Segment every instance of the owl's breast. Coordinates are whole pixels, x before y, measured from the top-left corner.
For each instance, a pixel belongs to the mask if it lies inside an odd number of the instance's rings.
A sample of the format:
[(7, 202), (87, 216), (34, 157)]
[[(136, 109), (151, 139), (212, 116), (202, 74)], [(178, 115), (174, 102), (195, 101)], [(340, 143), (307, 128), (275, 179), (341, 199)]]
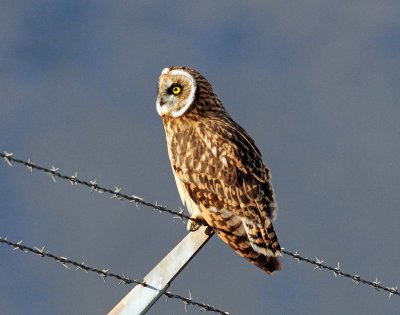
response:
[(204, 160), (207, 154), (205, 145), (202, 143), (201, 139), (198, 135), (197, 126), (193, 126), (193, 124), (181, 122), (181, 119), (177, 119), (172, 122), (165, 124), (165, 128), (168, 148), (168, 151), (172, 166), (176, 169), (181, 169), (185, 171), (197, 169), (200, 161)]

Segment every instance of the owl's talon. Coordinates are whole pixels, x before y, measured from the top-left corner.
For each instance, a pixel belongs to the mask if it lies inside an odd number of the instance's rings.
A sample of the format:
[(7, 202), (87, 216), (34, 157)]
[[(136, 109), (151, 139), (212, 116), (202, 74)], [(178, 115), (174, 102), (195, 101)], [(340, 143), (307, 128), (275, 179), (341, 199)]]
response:
[(202, 224), (201, 221), (203, 221), (203, 218), (201, 216), (197, 215), (192, 215), (190, 219), (187, 224), (187, 230), (193, 232), (198, 230)]
[(202, 224), (198, 224), (200, 223), (192, 220), (189, 220), (188, 224), (187, 225), (187, 230), (193, 232), (199, 229), (201, 225)]

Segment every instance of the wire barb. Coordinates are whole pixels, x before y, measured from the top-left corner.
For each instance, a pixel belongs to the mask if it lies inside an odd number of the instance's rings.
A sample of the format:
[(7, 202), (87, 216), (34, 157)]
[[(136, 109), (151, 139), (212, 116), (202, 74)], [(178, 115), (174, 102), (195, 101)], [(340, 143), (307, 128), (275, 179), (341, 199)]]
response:
[[(10, 241), (5, 237), (0, 237), (0, 243), (11, 247), (15, 250), (20, 250), (25, 253), (29, 253), (36, 254), (41, 257), (46, 257), (54, 260), (71, 271), (70, 265), (76, 267), (76, 270), (81, 270), (98, 274), (106, 283), (106, 278), (114, 278), (120, 281), (118, 284), (135, 284), (144, 286), (159, 291), (143, 281), (128, 278), (124, 273), (121, 275), (110, 272), (110, 269), (103, 269), (87, 266), (84, 262), (80, 263), (77, 262), (62, 256), (58, 256), (44, 250), (44, 246), (40, 249), (37, 247), (31, 247), (23, 244), (22, 240), (17, 242)], [(163, 294), (170, 298), (178, 299), (185, 303), (185, 305), (193, 305), (202, 308), (208, 311), (225, 315), (230, 314), (216, 308), (212, 307), (207, 304), (198, 302), (192, 300), (191, 292), (189, 290), (189, 298), (168, 292), (164, 292)]]
[(4, 159), (4, 161), (7, 165), (11, 167), (13, 166), (11, 162), (12, 160), (13, 153), (10, 153), (6, 151), (3, 151), (5, 152), (1, 154)]
[(325, 260), (320, 260), (316, 257), (315, 256), (316, 260), (316, 267), (315, 265), (314, 270), (322, 270), (322, 269), (321, 267), (324, 261)]
[[(56, 181), (55, 177), (58, 173), (56, 172), (60, 169), (58, 168), (56, 168), (53, 164), (52, 167), (50, 170), (47, 170), (47, 174), (49, 174), (54, 182), (56, 183)], [(31, 163), (30, 166), (32, 169), (36, 169), (35, 165)]]
[(27, 165), (26, 164), (27, 169), (31, 172), (33, 172), (32, 164), (33, 165), (31, 162), (30, 158), (28, 158)]
[(77, 184), (76, 180), (78, 176), (76, 171), (74, 174), (75, 175), (70, 176), (70, 182), (72, 186), (76, 186)]
[(393, 294), (398, 294), (398, 288), (397, 286), (395, 287), (388, 288), (389, 290), (389, 300), (390, 300)]
[(121, 199), (120, 194), (122, 190), (122, 188), (120, 188), (114, 185), (115, 188), (114, 193), (111, 197), (112, 198), (119, 198), (117, 199), (122, 200), (122, 197)]

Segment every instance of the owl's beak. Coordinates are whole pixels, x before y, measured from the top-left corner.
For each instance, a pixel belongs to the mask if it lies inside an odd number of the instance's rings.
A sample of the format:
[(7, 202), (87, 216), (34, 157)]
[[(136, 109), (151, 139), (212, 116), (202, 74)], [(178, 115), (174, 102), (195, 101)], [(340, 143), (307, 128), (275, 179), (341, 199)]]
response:
[[(168, 101), (167, 97), (166, 97), (162, 95), (160, 96), (159, 96), (157, 100), (157, 104), (161, 107), (164, 107), (168, 102)], [(165, 108), (164, 109), (165, 111)]]
[(158, 102), (158, 103), (161, 107), (165, 105), (166, 101), (161, 97)]

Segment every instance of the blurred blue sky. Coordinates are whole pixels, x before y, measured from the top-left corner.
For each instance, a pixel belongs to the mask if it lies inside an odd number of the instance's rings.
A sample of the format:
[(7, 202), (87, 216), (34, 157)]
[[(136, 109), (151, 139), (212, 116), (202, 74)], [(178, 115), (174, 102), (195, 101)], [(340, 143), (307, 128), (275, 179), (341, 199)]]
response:
[[(400, 26), (398, 1), (335, 1), (277, 2), (203, 1), (194, 3), (181, 1), (1, 1), (0, 9), (0, 149), (48, 167), (53, 164), (71, 176), (76, 170), (82, 179), (97, 179), (104, 187), (122, 186), (126, 194), (134, 194), (175, 209), (181, 206), (167, 156), (164, 132), (154, 106), (158, 75), (165, 66), (186, 65), (196, 69), (206, 76), (233, 117), (253, 136), (271, 169), (279, 207), (278, 219), (275, 224), (282, 246), (310, 257), (317, 257), (332, 265), (340, 261), (343, 270), (392, 286), (400, 284), (398, 242), (400, 235), (400, 162)], [(138, 208), (60, 181), (54, 184), (48, 176), (16, 166), (9, 168), (4, 164), (0, 169), (0, 235), (36, 246), (45, 245), (50, 252), (137, 278), (143, 277), (187, 232), (182, 223), (143, 207)], [(183, 295), (190, 289), (195, 299), (215, 305), (234, 314), (392, 314), (398, 312), (400, 300), (347, 280), (335, 279), (332, 274), (316, 271), (310, 265), (300, 264), (284, 255), (284, 269), (271, 278), (244, 261), (215, 236), (172, 285), (171, 291)], [(0, 246), (0, 302), (2, 314), (105, 314), (132, 288), (118, 286), (112, 281), (105, 283), (97, 276), (67, 270), (49, 261)], [(148, 314), (184, 314), (182, 303), (161, 299)], [(198, 309), (189, 306), (188, 314), (197, 314)]]

